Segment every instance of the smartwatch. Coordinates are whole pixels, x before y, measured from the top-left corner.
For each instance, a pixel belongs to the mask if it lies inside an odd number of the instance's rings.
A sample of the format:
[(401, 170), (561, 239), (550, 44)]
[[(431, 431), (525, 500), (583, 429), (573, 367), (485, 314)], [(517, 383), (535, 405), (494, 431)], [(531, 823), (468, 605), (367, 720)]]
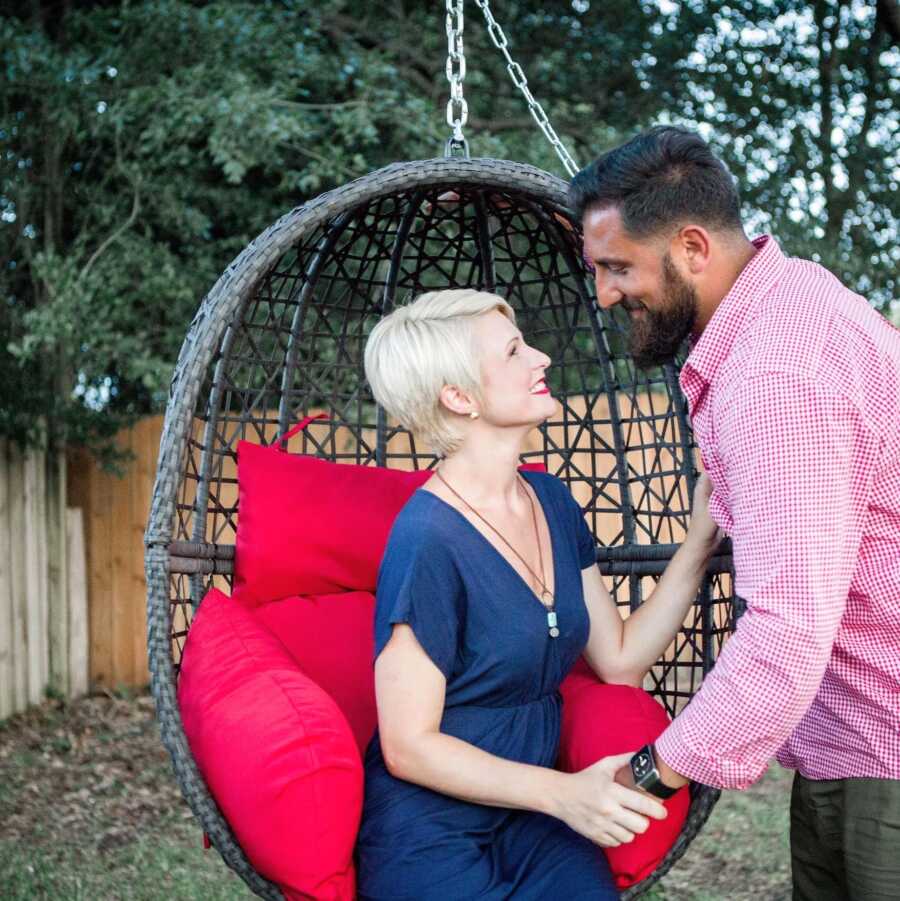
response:
[(647, 744), (635, 753), (630, 760), (630, 765), (635, 784), (639, 788), (661, 799), (666, 799), (675, 794), (678, 789), (672, 788), (663, 783), (657, 766), (652, 744)]

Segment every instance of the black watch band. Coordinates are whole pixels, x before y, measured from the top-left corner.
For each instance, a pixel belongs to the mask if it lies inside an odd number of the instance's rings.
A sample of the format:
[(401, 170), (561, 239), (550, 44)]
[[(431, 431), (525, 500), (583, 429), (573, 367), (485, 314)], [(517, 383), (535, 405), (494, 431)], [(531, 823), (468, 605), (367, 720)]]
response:
[(678, 789), (672, 788), (663, 783), (658, 769), (652, 744), (647, 744), (633, 755), (630, 761), (630, 765), (635, 784), (639, 788), (661, 799), (666, 799), (674, 795)]

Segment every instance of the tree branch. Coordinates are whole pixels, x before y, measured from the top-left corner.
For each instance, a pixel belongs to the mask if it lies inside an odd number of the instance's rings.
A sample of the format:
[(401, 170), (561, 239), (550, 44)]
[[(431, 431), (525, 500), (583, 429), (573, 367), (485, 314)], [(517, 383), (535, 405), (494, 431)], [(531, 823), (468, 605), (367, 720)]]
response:
[(893, 42), (900, 43), (900, 2), (897, 0), (877, 0), (876, 5), (876, 28), (879, 24), (887, 33)]
[[(833, 126), (833, 74), (836, 62), (836, 40), (840, 26), (842, 8), (846, 5), (846, 0), (840, 0), (833, 10), (825, 0), (819, 0), (814, 7), (814, 18), (817, 28), (817, 44), (819, 53), (818, 66), (821, 122), (817, 142), (822, 159), (821, 174), (825, 187), (826, 231), (834, 236), (839, 230), (840, 222), (838, 217), (837, 200), (832, 171), (834, 152), (831, 135)], [(825, 21), (830, 12), (833, 16), (833, 22), (826, 28)]]
[(294, 101), (276, 98), (271, 102), (275, 105), (301, 109), (314, 110), (334, 110), (343, 108), (365, 106), (369, 102), (365, 99), (328, 103), (314, 103)]
[(136, 220), (140, 209), (140, 178), (132, 179), (121, 162), (120, 134), (117, 130), (115, 139), (116, 155), (116, 168), (123, 172), (132, 184), (134, 190), (131, 213), (125, 222), (120, 225), (117, 229), (102, 242), (89, 259), (79, 274), (77, 281), (83, 281), (96, 261), (104, 251), (132, 226)]

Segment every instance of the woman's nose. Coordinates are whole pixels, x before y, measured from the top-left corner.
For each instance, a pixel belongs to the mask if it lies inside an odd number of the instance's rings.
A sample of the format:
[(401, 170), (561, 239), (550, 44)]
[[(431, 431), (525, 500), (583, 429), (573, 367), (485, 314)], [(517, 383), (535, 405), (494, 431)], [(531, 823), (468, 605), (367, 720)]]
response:
[(552, 361), (548, 355), (540, 350), (534, 349), (535, 357), (536, 355), (535, 367), (541, 369), (546, 369), (551, 365)]

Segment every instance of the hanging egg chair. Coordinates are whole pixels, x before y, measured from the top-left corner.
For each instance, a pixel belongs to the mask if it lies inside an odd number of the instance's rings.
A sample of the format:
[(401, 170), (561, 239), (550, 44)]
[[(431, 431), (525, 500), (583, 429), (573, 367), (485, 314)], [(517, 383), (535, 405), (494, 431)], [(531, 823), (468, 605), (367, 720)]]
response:
[[(232, 584), (235, 533), (240, 519), (234, 473), (237, 443), (244, 438), (266, 445), (306, 414), (325, 411), (329, 417), (301, 433), (298, 450), (333, 461), (411, 469), (431, 468), (437, 461), (375, 404), (363, 374), (363, 352), (368, 334), (382, 316), (426, 290), (464, 286), (499, 293), (511, 302), (526, 340), (551, 356), (548, 379), (560, 410), (538, 430), (523, 460), (541, 463), (570, 486), (598, 540), (598, 561), (618, 605), (633, 611), (647, 596), (685, 534), (695, 477), (695, 448), (674, 366), (648, 374), (636, 369), (626, 352), (627, 321), (594, 303), (592, 278), (582, 259), (580, 227), (567, 208), (567, 183), (530, 165), (450, 154), (442, 158), (391, 165), (319, 197), (288, 213), (253, 241), (227, 269), (199, 307), (181, 351), (171, 387), (146, 538), (150, 672), (162, 735), (183, 793), (215, 848), (258, 896), (276, 899), (282, 894), (252, 868), (205, 785), (186, 741), (176, 697), (176, 679), (194, 611), (210, 586)], [(646, 686), (674, 716), (698, 689), (735, 622), (730, 556), (724, 552), (713, 558), (695, 604), (677, 638), (652, 671)], [(634, 898), (662, 876), (683, 853), (718, 799), (718, 790), (694, 784), (687, 821), (674, 847), (653, 873), (622, 896)], [(450, 151), (462, 147), (457, 127)]]

